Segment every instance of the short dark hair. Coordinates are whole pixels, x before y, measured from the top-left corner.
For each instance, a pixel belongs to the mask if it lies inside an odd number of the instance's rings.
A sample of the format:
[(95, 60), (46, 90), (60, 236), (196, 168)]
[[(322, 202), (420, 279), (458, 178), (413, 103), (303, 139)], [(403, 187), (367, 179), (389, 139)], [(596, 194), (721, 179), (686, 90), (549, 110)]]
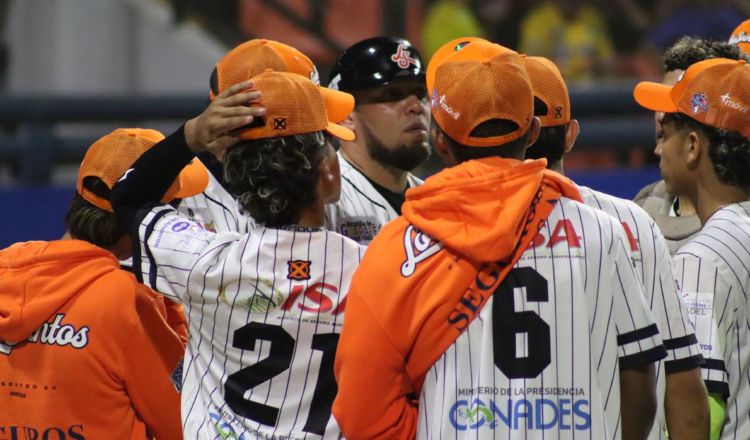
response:
[(565, 148), (566, 138), (568, 123), (560, 125), (547, 127), (543, 127), (540, 131), (539, 137), (535, 143), (526, 150), (526, 159), (535, 159), (546, 158), (548, 161), (548, 167), (555, 165), (561, 161), (563, 157)]
[(681, 113), (667, 113), (662, 120), (662, 125), (673, 124), (677, 130), (687, 129), (703, 133), (709, 139), (709, 155), (715, 172), (720, 181), (726, 184), (750, 190), (750, 144), (750, 140), (737, 132), (721, 129), (705, 125)]
[[(448, 147), (453, 155), (459, 163), (470, 160), (491, 157), (518, 158), (523, 159), (528, 137), (528, 131), (519, 138), (508, 143), (502, 145), (483, 147), (476, 147), (463, 145), (452, 138), (440, 128), (440, 127), (433, 118), (432, 124), (441, 131), (447, 141)], [(510, 133), (516, 130), (518, 126), (515, 122), (503, 119), (491, 119), (483, 122), (473, 129), (470, 134), (473, 137), (490, 137), (499, 136)]]
[(723, 41), (715, 41), (687, 36), (683, 36), (664, 53), (664, 63), (665, 71), (680, 70), (687, 70), (688, 67), (698, 62), (714, 58), (726, 58), (735, 60), (746, 59), (737, 45), (733, 45)]
[[(124, 235), (120, 229), (118, 220), (114, 213), (99, 208), (92, 204), (76, 193), (72, 199), (65, 217), (65, 223), (68, 231), (73, 238), (83, 240), (103, 248), (108, 248), (115, 245)], [(98, 196), (108, 200), (111, 191), (100, 178), (90, 176), (83, 179), (83, 186)]]
[(318, 176), (318, 163), (323, 157), (327, 143), (323, 131), (282, 137), (247, 140), (241, 141), (229, 149), (224, 158), (224, 176), (229, 189), (237, 198), (243, 211), (253, 217), (256, 222), (270, 227), (296, 224), (299, 220), (302, 209), (316, 201)]

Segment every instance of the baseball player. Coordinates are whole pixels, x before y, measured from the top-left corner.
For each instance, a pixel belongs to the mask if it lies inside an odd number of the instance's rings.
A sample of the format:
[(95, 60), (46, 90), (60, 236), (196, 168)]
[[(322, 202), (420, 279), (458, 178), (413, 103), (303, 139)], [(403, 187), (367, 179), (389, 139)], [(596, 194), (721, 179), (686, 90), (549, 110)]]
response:
[(329, 87), (354, 94), (356, 105), (354, 111), (344, 123), (356, 133), (355, 141), (340, 141), (339, 157), (341, 165), (342, 188), (340, 201), (326, 208), (327, 227), (366, 245), (385, 224), (400, 215), (405, 191), (423, 182), (410, 172), (429, 156), (430, 150), (428, 142), (429, 108), (424, 83), (424, 68), (418, 52), (407, 40), (391, 37), (375, 37), (358, 42), (347, 49), (339, 56), (331, 71)]
[[(669, 193), (690, 199), (702, 224), (701, 230), (675, 254), (673, 262), (674, 274), (693, 323), (706, 362), (703, 367), (703, 378), (710, 394), (712, 431), (717, 434), (720, 428), (722, 439), (750, 438), (750, 387), (747, 374), (750, 363), (750, 353), (747, 349), (750, 333), (747, 293), (750, 289), (750, 201), (750, 175), (746, 172), (750, 159), (750, 106), (750, 69), (745, 62), (720, 58), (698, 62), (689, 67), (673, 86), (644, 82), (637, 85), (634, 92), (636, 101), (642, 106), (657, 112), (665, 112), (655, 153), (660, 157), (659, 167)], [(726, 413), (722, 424), (723, 408)]]
[[(647, 302), (659, 328), (663, 342), (668, 351), (668, 357), (657, 365), (657, 417), (649, 439), (665, 439), (667, 427), (671, 438), (688, 439), (707, 439), (709, 431), (709, 415), (707, 394), (701, 378), (700, 367), (703, 362), (694, 332), (674, 285), (669, 250), (658, 228), (648, 214), (631, 201), (618, 198), (580, 185), (579, 190), (585, 204), (605, 212), (615, 218), (622, 225), (627, 237), (631, 258), (645, 290)], [(547, 158), (547, 168), (563, 174), (563, 157), (573, 146), (579, 130), (578, 120), (571, 119), (571, 109), (567, 87), (556, 65), (545, 57), (522, 57), (534, 91), (535, 113), (542, 125), (539, 139), (526, 151), (526, 158)]]
[[(165, 136), (153, 130), (118, 129), (97, 140), (87, 151), (79, 170), (76, 191), (65, 218), (67, 232), (61, 240), (18, 243), (0, 251), (0, 423), (0, 439), (113, 439), (117, 440), (182, 439), (179, 385), (184, 347), (180, 336), (170, 324), (170, 309), (165, 298), (137, 282), (133, 275), (119, 269), (118, 258), (126, 258), (130, 252), (130, 238), (121, 231), (109, 200), (110, 190), (118, 178), (137, 157)], [(195, 164), (186, 168), (172, 184), (164, 198), (165, 202), (199, 193), (206, 185), (206, 172), (202, 166)]]
[(525, 148), (538, 135), (539, 123), (533, 116), (533, 93), (519, 54), (496, 45), (496, 50), (459, 61), (449, 56), (436, 66), (432, 98), (431, 140), (449, 167), (408, 192), (402, 216), (385, 226), (370, 246), (352, 282), (335, 368), (339, 391), (333, 410), (346, 438), (472, 438), (525, 439), (584, 438), (611, 439), (645, 437), (654, 415), (653, 362), (666, 355), (627, 251), (627, 238), (614, 218), (581, 204), (575, 186), (561, 175), (544, 170), (544, 161), (521, 162)]
[[(700, 228), (700, 222), (694, 208), (688, 198), (676, 197), (666, 191), (665, 182), (661, 180), (641, 189), (635, 197), (634, 202), (642, 207), (654, 220), (665, 237), (672, 255), (694, 235)], [(684, 71), (691, 65), (697, 62), (713, 58), (721, 58), (740, 59), (742, 55), (738, 48), (724, 42), (718, 42), (690, 37), (682, 38), (665, 52), (664, 57), (665, 72), (662, 83), (666, 85), (673, 85)], [(657, 142), (662, 133), (660, 121), (664, 114), (656, 113), (656, 132)]]
[[(355, 104), (351, 95), (322, 88), (302, 76), (293, 73), (267, 71), (252, 78), (253, 91), (241, 92), (251, 83), (242, 81), (219, 94), (202, 115), (186, 124), (134, 164), (113, 190), (113, 204), (122, 221), (137, 230), (139, 276), (155, 289), (186, 304), (191, 338), (186, 351), (182, 400), (183, 427), (186, 438), (339, 438), (339, 430), (330, 413), (336, 390), (332, 368), (350, 280), (364, 250), (354, 241), (324, 229), (324, 204), (337, 200), (340, 189), (338, 158), (326, 135), (352, 140), (355, 135), (346, 128), (329, 122), (327, 115), (348, 115)], [(260, 225), (246, 233), (228, 232), (213, 233), (168, 205), (154, 204), (165, 190), (164, 181), (193, 157), (193, 153), (209, 145), (223, 149), (237, 141), (236, 136), (241, 140), (223, 154), (226, 182), (243, 208)], [(240, 127), (238, 134), (222, 135)]]
[[(209, 100), (213, 99), (232, 85), (251, 78), (267, 69), (292, 72), (305, 76), (318, 85), (319, 77), (316, 67), (309, 58), (291, 46), (272, 40), (254, 39), (243, 43), (230, 50), (216, 65), (211, 76), (210, 83)], [(224, 181), (222, 160), (207, 150), (198, 154), (199, 158), (210, 171), (209, 180), (206, 190), (200, 194), (182, 200), (178, 206), (179, 211), (204, 226), (207, 230), (217, 232), (235, 231), (244, 233), (256, 225), (249, 215), (243, 215), (236, 199), (229, 192)]]

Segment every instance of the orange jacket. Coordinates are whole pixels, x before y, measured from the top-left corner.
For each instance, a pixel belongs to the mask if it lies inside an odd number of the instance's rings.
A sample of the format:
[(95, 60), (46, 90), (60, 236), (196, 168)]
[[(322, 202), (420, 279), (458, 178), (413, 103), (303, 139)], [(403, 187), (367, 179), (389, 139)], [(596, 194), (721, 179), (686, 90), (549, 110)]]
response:
[(137, 439), (180, 439), (181, 431), (179, 392), (169, 376), (178, 371), (184, 348), (178, 336), (167, 324), (167, 311), (162, 297), (139, 284), (131, 274), (119, 269), (119, 262), (111, 253), (82, 240), (19, 243), (0, 251), (0, 409), (0, 438)]
[(345, 436), (350, 439), (414, 439), (417, 420), (416, 396), (420, 393), (425, 373), (469, 324), (534, 237), (561, 195), (580, 200), (576, 187), (566, 178), (545, 170), (545, 160), (521, 162), (497, 157), (464, 163), (445, 170), (428, 179), (422, 186), (409, 190), (400, 217), (384, 227), (371, 243), (353, 279), (347, 299), (346, 315), (334, 366), (339, 390), (332, 410)]

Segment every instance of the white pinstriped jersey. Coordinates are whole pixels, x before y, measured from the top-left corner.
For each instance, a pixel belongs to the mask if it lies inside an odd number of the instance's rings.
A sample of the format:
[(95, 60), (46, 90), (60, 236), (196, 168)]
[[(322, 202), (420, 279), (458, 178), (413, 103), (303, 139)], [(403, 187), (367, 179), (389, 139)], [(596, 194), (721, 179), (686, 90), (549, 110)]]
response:
[(619, 367), (652, 362), (664, 356), (664, 349), (627, 250), (627, 239), (620, 225), (608, 215), (562, 197), (539, 234), (477, 317), (427, 373), (420, 401), (417, 438), (506, 439), (620, 439)]
[[(339, 158), (341, 173), (341, 195), (338, 203), (326, 205), (326, 220), (328, 229), (349, 237), (363, 245), (367, 245), (385, 224), (399, 216), (387, 201), (361, 172), (347, 161), (339, 151)], [(424, 181), (409, 173), (406, 180), (409, 188), (421, 185)]]
[(365, 249), (348, 238), (327, 230), (304, 228), (277, 229), (257, 227), (246, 235), (233, 232), (211, 233), (165, 204), (146, 213), (139, 226), (140, 254), (134, 261), (143, 281), (157, 290), (184, 303), (189, 323), (189, 339), (183, 366), (182, 411), (184, 436), (189, 439), (322, 438), (340, 438), (339, 429), (330, 412), (336, 389), (333, 374), (333, 362), (351, 277)]
[(750, 312), (748, 308), (748, 295), (750, 291), (750, 201), (724, 207), (713, 214), (695, 236), (675, 254), (673, 263), (675, 276), (682, 293), (684, 302), (694, 325), (701, 350), (706, 360), (702, 373), (709, 393), (719, 394), (727, 398), (726, 414), (721, 439), (750, 439)]
[(236, 232), (245, 233), (255, 226), (253, 219), (248, 215), (242, 214), (239, 204), (235, 198), (220, 184), (213, 174), (208, 172), (209, 180), (206, 189), (200, 194), (183, 199), (178, 206), (178, 210), (195, 221), (203, 225), (205, 229), (214, 232)]
[(618, 222), (622, 224), (628, 240), (628, 246), (636, 271), (643, 283), (647, 302), (658, 327), (664, 344), (668, 352), (668, 357), (657, 364), (657, 395), (658, 403), (656, 419), (649, 438), (653, 440), (666, 438), (665, 432), (666, 424), (664, 409), (666, 374), (699, 367), (703, 362), (694, 332), (675, 286), (672, 270), (670, 253), (666, 241), (649, 215), (632, 201), (622, 199), (584, 187), (579, 187), (580, 193), (586, 205), (599, 209), (614, 217)]

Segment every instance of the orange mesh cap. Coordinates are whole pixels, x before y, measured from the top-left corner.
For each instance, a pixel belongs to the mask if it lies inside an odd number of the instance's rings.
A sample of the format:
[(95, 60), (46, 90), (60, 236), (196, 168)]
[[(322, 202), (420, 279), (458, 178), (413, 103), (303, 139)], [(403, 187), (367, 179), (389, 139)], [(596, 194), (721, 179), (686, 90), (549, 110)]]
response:
[(274, 71), (293, 72), (308, 78), (315, 83), (319, 84), (319, 77), (316, 67), (308, 57), (293, 47), (276, 41), (263, 39), (253, 39), (237, 46), (227, 53), (217, 64), (212, 74), (211, 81), (210, 99), (214, 99), (218, 95), (233, 85), (247, 80), (269, 69)]
[[(533, 95), (530, 81), (518, 54), (506, 49), (505, 53), (484, 61), (447, 62), (436, 69), (434, 88), (431, 97), (432, 116), (441, 129), (454, 140), (464, 145), (478, 147), (499, 146), (519, 138), (527, 132), (533, 117)], [(492, 137), (478, 137), (472, 135), (472, 131), (483, 122), (497, 119), (513, 121), (518, 127), (510, 133)]]
[[(522, 55), (526, 70), (531, 81), (534, 97), (543, 103), (545, 108), (535, 108), (535, 116), (539, 118), (542, 127), (558, 126), (570, 122), (571, 116), (568, 89), (558, 68), (551, 60), (543, 57), (535, 57)], [(542, 113), (538, 110), (547, 110)]]
[(267, 71), (253, 78), (254, 89), (261, 91), (261, 98), (251, 104), (265, 107), (266, 113), (262, 118), (258, 118), (246, 128), (240, 130), (239, 137), (243, 139), (255, 139), (279, 137), (325, 130), (340, 139), (350, 141), (356, 139), (353, 131), (329, 121), (330, 115), (349, 115), (354, 109), (354, 98), (350, 94), (318, 86), (308, 79), (295, 73), (271, 71)]
[(746, 137), (750, 137), (750, 67), (743, 61), (716, 58), (695, 63), (688, 68), (673, 86), (650, 82), (642, 82), (636, 85), (634, 92), (635, 99), (641, 106), (657, 112), (674, 113), (678, 112), (709, 126), (736, 132)]
[(731, 44), (738, 45), (741, 51), (746, 54), (750, 54), (750, 18), (740, 24), (732, 33), (728, 42)]
[[(113, 213), (110, 201), (90, 191), (83, 186), (84, 179), (88, 177), (96, 177), (102, 180), (110, 190), (120, 178), (144, 152), (163, 139), (164, 135), (155, 130), (147, 129), (130, 128), (126, 129), (118, 129), (102, 137), (89, 147), (80, 166), (77, 181), (77, 192), (85, 199), (99, 208)], [(206, 187), (208, 183), (208, 172), (204, 165), (196, 158), (184, 168), (165, 194), (162, 202), (167, 203), (176, 198), (182, 198), (191, 196), (201, 193)]]
[(492, 44), (488, 41), (478, 37), (462, 37), (450, 41), (442, 45), (432, 56), (427, 67), (425, 77), (428, 90), (431, 93), (434, 83), (435, 72), (438, 67), (446, 62), (446, 59), (460, 51), (472, 43), (477, 42)]

